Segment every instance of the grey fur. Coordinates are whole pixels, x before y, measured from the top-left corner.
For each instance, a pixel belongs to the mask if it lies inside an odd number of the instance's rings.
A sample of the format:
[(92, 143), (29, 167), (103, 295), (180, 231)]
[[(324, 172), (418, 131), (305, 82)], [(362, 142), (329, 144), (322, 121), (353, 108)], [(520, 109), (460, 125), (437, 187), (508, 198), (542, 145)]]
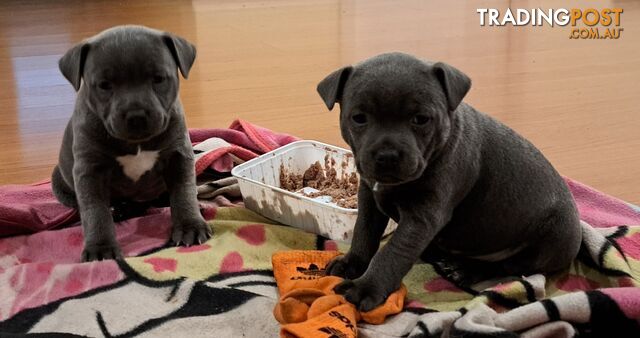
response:
[[(75, 109), (65, 131), (58, 164), (51, 175), (54, 194), (65, 205), (79, 208), (84, 234), (84, 249), (82, 255), (84, 261), (123, 257), (116, 239), (110, 208), (114, 200), (122, 199), (140, 202), (154, 200), (167, 191), (169, 195), (173, 225), (172, 240), (176, 243), (192, 244), (204, 241), (211, 236), (211, 231), (200, 213), (196, 196), (194, 157), (185, 123), (182, 105), (178, 96), (179, 81), (178, 68), (186, 79), (195, 58), (196, 48), (185, 40), (174, 35), (140, 26), (117, 26), (82, 42), (68, 51), (59, 62), (60, 70), (78, 92)], [(154, 165), (136, 180), (126, 175), (117, 157), (135, 155), (139, 151), (158, 151), (158, 156)]]
[[(354, 66), (345, 67), (331, 74), (318, 84), (318, 91), (329, 109), (339, 101), (341, 133), (353, 151), (361, 178), (358, 204), (359, 212), (351, 248), (347, 254), (334, 260), (328, 267), (328, 273), (349, 278), (334, 289), (365, 311), (374, 308), (399, 287), (403, 277), (420, 257), (433, 262), (443, 274), (465, 287), (481, 280), (510, 275), (520, 276), (536, 273), (552, 273), (568, 267), (577, 254), (582, 241), (578, 215), (572, 196), (560, 175), (533, 145), (509, 128), (461, 101), (472, 84), (465, 74), (447, 64), (426, 62), (402, 53), (389, 53), (374, 57)], [(387, 245), (378, 251), (380, 240), (390, 216), (400, 224)]]

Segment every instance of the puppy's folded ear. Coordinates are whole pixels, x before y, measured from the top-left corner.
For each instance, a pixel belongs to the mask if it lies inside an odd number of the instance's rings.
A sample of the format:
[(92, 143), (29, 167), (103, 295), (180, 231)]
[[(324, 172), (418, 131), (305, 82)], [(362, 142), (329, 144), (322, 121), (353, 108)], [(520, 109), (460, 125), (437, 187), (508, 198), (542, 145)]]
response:
[(350, 75), (353, 68), (352, 66), (347, 66), (335, 71), (329, 75), (318, 84), (317, 89), (318, 93), (324, 101), (329, 110), (332, 110), (336, 102), (340, 103), (342, 98), (342, 93), (346, 82)]
[(471, 81), (469, 77), (457, 69), (445, 63), (439, 62), (434, 64), (434, 70), (436, 75), (442, 86), (447, 99), (449, 111), (454, 111), (458, 106), (471, 87)]
[(187, 79), (190, 70), (195, 60), (196, 54), (196, 50), (195, 46), (190, 43), (186, 40), (180, 37), (167, 33), (163, 34), (163, 40), (169, 49), (183, 77)]
[(86, 41), (73, 47), (63, 55), (59, 62), (59, 69), (64, 76), (73, 86), (76, 91), (78, 91), (81, 85), (82, 75), (87, 54), (90, 46)]

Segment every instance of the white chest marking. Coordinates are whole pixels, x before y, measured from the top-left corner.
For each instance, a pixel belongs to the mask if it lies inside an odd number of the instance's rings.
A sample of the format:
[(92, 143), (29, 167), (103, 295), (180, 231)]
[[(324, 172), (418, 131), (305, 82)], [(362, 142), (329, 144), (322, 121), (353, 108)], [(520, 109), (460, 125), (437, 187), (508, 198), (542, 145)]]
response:
[(116, 157), (116, 160), (119, 162), (123, 169), (124, 174), (135, 182), (139, 180), (142, 175), (153, 168), (158, 158), (159, 151), (142, 151), (140, 147), (138, 147), (138, 152), (134, 155), (127, 155)]

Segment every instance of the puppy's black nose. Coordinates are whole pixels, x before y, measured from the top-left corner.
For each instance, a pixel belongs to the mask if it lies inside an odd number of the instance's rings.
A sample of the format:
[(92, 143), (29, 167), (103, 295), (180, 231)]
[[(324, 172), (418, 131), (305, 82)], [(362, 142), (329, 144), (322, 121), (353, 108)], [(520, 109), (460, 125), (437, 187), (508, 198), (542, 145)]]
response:
[(127, 127), (131, 130), (143, 130), (147, 128), (148, 118), (144, 110), (137, 110), (135, 111), (131, 111), (127, 113), (127, 119), (126, 117)]
[(383, 149), (376, 152), (375, 157), (374, 157), (377, 164), (382, 165), (388, 165), (395, 164), (398, 162), (400, 155), (398, 151), (393, 149)]

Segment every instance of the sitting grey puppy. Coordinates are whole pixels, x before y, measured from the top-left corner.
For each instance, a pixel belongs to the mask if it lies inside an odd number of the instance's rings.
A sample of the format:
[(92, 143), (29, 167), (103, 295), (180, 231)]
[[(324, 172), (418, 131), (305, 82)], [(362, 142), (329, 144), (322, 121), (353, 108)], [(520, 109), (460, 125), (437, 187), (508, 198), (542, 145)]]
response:
[[(342, 135), (353, 151), (360, 178), (358, 197), (358, 214), (351, 248), (347, 254), (332, 261), (327, 268), (329, 274), (348, 278), (334, 289), (365, 312), (384, 302), (388, 295), (399, 287), (403, 278), (420, 257), (432, 262), (444, 274), (463, 287), (492, 278), (556, 272), (568, 267), (579, 251), (581, 236), (578, 214), (572, 196), (560, 175), (533, 145), (501, 123), (462, 102), (471, 85), (470, 78), (448, 64), (425, 62), (407, 54), (391, 53), (374, 57), (354, 66), (345, 67), (334, 72), (318, 84), (318, 91), (329, 109), (340, 102), (340, 123)], [(400, 225), (387, 243), (379, 252), (380, 240), (390, 217)]]
[(197, 200), (193, 153), (186, 127), (181, 103), (178, 97), (178, 69), (186, 79), (195, 58), (196, 48), (181, 37), (140, 26), (119, 26), (107, 30), (75, 46), (62, 57), (59, 63), (60, 70), (78, 92), (75, 109), (65, 131), (58, 164), (51, 175), (54, 195), (65, 205), (79, 209), (84, 233), (84, 249), (82, 255), (84, 261), (119, 258), (123, 257), (117, 242), (110, 207), (114, 201), (123, 199), (140, 202), (156, 199), (166, 191), (169, 195), (173, 225), (172, 238), (174, 243), (188, 245), (205, 241), (211, 236), (211, 230), (200, 213)]

